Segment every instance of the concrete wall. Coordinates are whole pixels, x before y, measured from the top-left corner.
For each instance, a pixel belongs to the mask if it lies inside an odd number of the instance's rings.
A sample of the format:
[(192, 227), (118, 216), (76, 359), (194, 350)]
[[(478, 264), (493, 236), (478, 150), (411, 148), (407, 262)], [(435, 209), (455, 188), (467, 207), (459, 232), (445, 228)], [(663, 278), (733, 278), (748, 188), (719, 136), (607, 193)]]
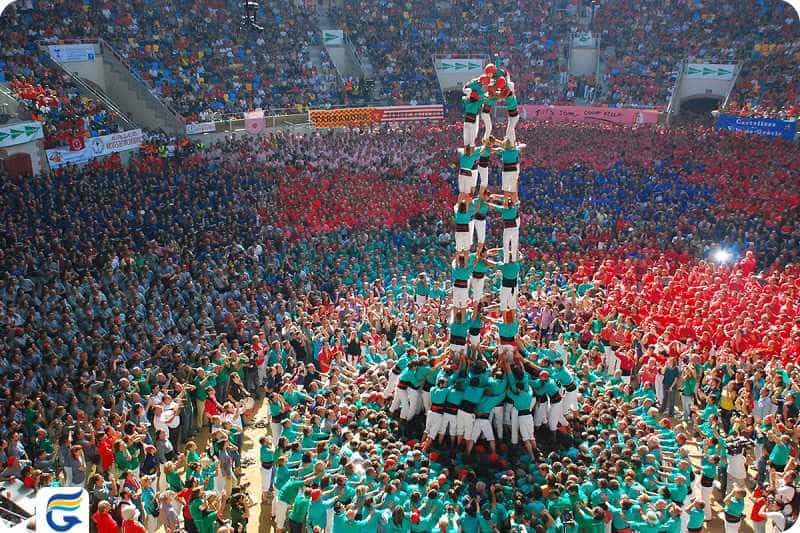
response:
[(598, 48), (587, 48), (571, 47), (570, 51), (569, 68), (569, 72), (573, 75), (585, 76), (592, 75), (596, 72), (599, 52)]
[(725, 98), (734, 82), (733, 80), (722, 80), (708, 79), (688, 78), (684, 75), (679, 90), (679, 97), (681, 101), (688, 99), (700, 97), (712, 97), (721, 99)]
[(94, 45), (95, 59), (91, 61), (67, 62), (60, 65), (66, 70), (84, 79), (92, 82), (99, 86), (106, 93), (106, 80), (105, 73), (103, 68), (102, 53), (100, 46), (97, 44)]
[(37, 176), (49, 172), (49, 168), (44, 150), (44, 145), (42, 140), (38, 140), (17, 145), (0, 148), (0, 160), (16, 154), (23, 153), (30, 155), (33, 173)]

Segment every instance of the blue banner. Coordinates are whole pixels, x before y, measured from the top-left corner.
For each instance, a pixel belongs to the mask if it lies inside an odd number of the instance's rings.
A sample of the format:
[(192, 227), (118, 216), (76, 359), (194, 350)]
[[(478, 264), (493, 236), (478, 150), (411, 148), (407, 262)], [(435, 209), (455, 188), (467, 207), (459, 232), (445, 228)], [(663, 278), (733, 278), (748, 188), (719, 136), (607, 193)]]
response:
[(749, 133), (774, 137), (782, 137), (787, 140), (794, 140), (796, 132), (796, 121), (790, 121), (778, 119), (751, 117), (742, 117), (738, 116), (721, 114), (718, 118), (716, 125), (717, 130), (739, 131)]

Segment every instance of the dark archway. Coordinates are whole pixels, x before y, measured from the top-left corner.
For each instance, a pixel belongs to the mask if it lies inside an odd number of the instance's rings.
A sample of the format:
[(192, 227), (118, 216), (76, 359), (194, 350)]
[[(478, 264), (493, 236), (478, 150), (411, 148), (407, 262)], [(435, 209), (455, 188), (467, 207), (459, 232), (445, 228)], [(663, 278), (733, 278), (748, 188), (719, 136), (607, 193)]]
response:
[(715, 120), (711, 112), (720, 108), (722, 104), (722, 100), (715, 96), (698, 96), (691, 97), (681, 101), (680, 110), (676, 118), (676, 122), (683, 123), (691, 122), (692, 123), (701, 123), (709, 125), (713, 125)]

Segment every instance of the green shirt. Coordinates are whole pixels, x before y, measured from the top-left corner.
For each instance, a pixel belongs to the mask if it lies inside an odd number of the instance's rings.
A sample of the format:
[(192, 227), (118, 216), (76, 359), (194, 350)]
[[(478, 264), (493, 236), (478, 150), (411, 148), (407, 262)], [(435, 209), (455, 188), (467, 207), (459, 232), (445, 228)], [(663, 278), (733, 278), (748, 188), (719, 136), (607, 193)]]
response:
[(682, 395), (687, 396), (693, 396), (696, 388), (697, 382), (695, 378), (688, 378), (684, 380), (682, 388)]
[(502, 273), (504, 280), (517, 280), (520, 272), (520, 266), (519, 262), (515, 262), (503, 263), (499, 263), (498, 266)]
[(301, 493), (295, 499), (288, 516), (289, 519), (304, 525), (311, 503), (310, 498)]
[(733, 516), (741, 516), (744, 511), (744, 506), (745, 504), (744, 499), (733, 497), (730, 501), (728, 505), (724, 509), (725, 513), (729, 514)]
[(773, 448), (769, 456), (769, 461), (776, 465), (784, 466), (788, 463), (790, 455), (790, 446), (779, 442)]
[(502, 339), (514, 339), (519, 331), (519, 322), (515, 320), (509, 323), (501, 322), (497, 324), (498, 332)]

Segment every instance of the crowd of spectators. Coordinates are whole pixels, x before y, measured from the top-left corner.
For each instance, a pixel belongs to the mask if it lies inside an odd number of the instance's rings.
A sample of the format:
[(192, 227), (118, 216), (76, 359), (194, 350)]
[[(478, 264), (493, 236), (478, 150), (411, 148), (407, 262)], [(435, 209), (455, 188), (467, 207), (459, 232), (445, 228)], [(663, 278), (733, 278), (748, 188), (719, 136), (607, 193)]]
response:
[[(3, 352), (8, 353), (0, 370), (2, 479), (20, 479), (31, 489), (52, 484), (89, 487), (102, 532), (139, 521), (150, 532), (160, 520), (169, 530), (216, 531), (218, 517), (246, 523), (249, 498), (272, 497), (272, 512), (287, 512), (290, 522), (319, 526), (329, 507), (337, 529), (394, 521), (401, 532), (408, 521), (464, 523), (487, 512), (486, 524), (568, 522), (568, 509), (584, 528), (607, 520), (597, 506), (620, 506), (619, 495), (604, 499), (593, 492), (627, 477), (602, 474), (596, 467), (621, 451), (603, 448), (604, 432), (640, 427), (630, 438), (678, 454), (698, 430), (698, 445), (723, 466), (702, 470), (727, 484), (728, 469), (719, 440), (739, 435), (765, 435), (762, 448), (747, 448), (765, 492), (782, 488), (777, 475), (786, 442), (794, 446), (792, 398), (800, 389), (793, 365), (798, 355), (798, 209), (800, 190), (789, 177), (799, 163), (792, 146), (784, 142), (693, 130), (626, 129), (585, 125), (523, 123), (517, 137), (527, 143), (521, 163), (523, 283), (521, 355), (537, 369), (560, 352), (581, 388), (581, 412), (570, 416), (561, 443), (529, 463), (504, 446), (478, 464), (436, 448), (422, 452), (413, 423), (402, 436), (394, 416), (381, 410), (390, 365), (411, 347), (438, 358), (446, 347), (451, 227), (447, 224), (457, 168), (458, 126), (240, 138), (205, 147), (182, 146), (172, 158), (145, 151), (129, 168), (96, 166), (3, 181), (0, 301)], [(241, 436), (262, 393), (270, 405), (272, 439), (263, 439), (257, 460), (275, 475), (259, 491), (240, 483), (242, 468), (255, 461)], [(681, 482), (651, 479), (646, 467), (633, 463), (633, 481), (644, 487), (627, 495), (663, 523), (680, 514), (660, 489)], [(671, 415), (677, 382), (683, 394), (706, 408), (684, 430), (673, 432), (651, 409)], [(613, 357), (644, 369), (631, 388), (618, 378)], [(421, 309), (414, 304), (419, 272), (428, 274), (431, 304)], [(757, 414), (752, 406), (764, 390), (782, 411)], [(734, 481), (721, 489), (727, 511), (740, 494)], [(653, 370), (670, 358), (677, 361), (682, 377)], [(709, 261), (717, 247), (734, 254), (729, 265)], [(691, 476), (678, 459), (666, 468), (673, 474)], [(666, 509), (649, 506), (641, 494), (667, 502)], [(578, 496), (564, 507), (562, 499), (579, 486)], [(562, 337), (571, 330), (581, 334), (577, 344)], [(442, 502), (419, 503), (413, 491)], [(602, 351), (589, 347), (595, 328)], [(487, 329), (484, 337), (491, 346), (496, 335)], [(696, 391), (685, 368), (693, 368)]]
[[(744, 89), (739, 106), (757, 105), (759, 89), (768, 94), (774, 82), (778, 85), (772, 99), (777, 97), (782, 104), (794, 105), (794, 91), (790, 90), (792, 70), (798, 64), (789, 57), (773, 70), (759, 67), (761, 51), (777, 47), (780, 53), (784, 46), (793, 51), (800, 27), (796, 14), (783, 2), (775, 0), (761, 0), (744, 4), (732, 1), (710, 3), (696, 2), (665, 3), (646, 0), (632, 0), (621, 2), (601, 2), (592, 19), (592, 30), (600, 36), (602, 48), (606, 51), (606, 87), (597, 102), (613, 105), (656, 107), (666, 106), (682, 61), (689, 58), (696, 62), (715, 63), (745, 62), (739, 86)], [(760, 105), (766, 108), (772, 107), (773, 100), (767, 100)], [(787, 81), (783, 82), (779, 75), (787, 75)]]
[(563, 43), (569, 36), (572, 20), (559, 2), (519, 2), (507, 0), (493, 1), (475, 3), (466, 1), (426, 4), (378, 1), (347, 3), (339, 10), (333, 10), (339, 26), (352, 35), (358, 53), (368, 56), (382, 84), (383, 94), (379, 96), (395, 103), (407, 103), (413, 100), (421, 104), (439, 101), (440, 97), (432, 60), (433, 54), (453, 54), (457, 57), (491, 57), (498, 53), (510, 72), (523, 101), (556, 102), (562, 98), (566, 72)]
[(45, 57), (44, 52), (40, 51), (36, 39), (32, 39), (13, 19), (13, 9), (8, 9), (0, 18), (0, 82), (6, 84), (32, 119), (43, 123), (46, 148), (67, 146), (77, 141), (82, 147), (85, 138), (108, 134), (118, 131), (124, 120), (101, 103), (82, 93), (66, 73), (62, 72)]
[[(497, 54), (512, 74), (520, 103), (589, 103), (614, 106), (665, 107), (669, 99), (682, 61), (689, 57), (698, 62), (743, 62), (743, 69), (728, 109), (739, 114), (791, 117), (796, 115), (797, 20), (780, 0), (763, 0), (741, 7), (739, 2), (672, 4), (643, 0), (601, 2), (588, 11), (571, 2), (517, 2), (511, 0), (423, 4), (382, 1), (345, 3), (328, 11), (339, 27), (349, 34), (358, 54), (369, 58), (382, 91), (369, 97), (388, 104), (430, 103), (442, 101), (432, 62), (433, 54), (453, 54), (491, 57)], [(35, 59), (31, 43), (103, 38), (125, 57), (134, 73), (155, 95), (171, 105), (191, 122), (259, 108), (280, 110), (341, 104), (348, 96), (322, 44), (314, 8), (301, 1), (263, 3), (257, 16), (262, 32), (241, 24), (241, 6), (212, 1), (199, 6), (189, 2), (139, 5), (134, 2), (101, 2), (88, 5), (71, 0), (36, 9), (37, 2), (22, 3), (4, 16), (5, 76), (22, 82), (30, 106), (50, 120), (53, 142), (62, 142), (70, 135), (105, 133), (116, 128), (115, 117)], [(575, 31), (589, 30), (599, 37), (603, 58), (600, 77), (568, 75), (567, 44)], [(56, 97), (61, 103), (57, 112), (43, 101)], [(319, 61), (312, 61), (311, 49), (320, 49)], [(588, 28), (579, 24), (590, 19)]]
[(800, 44), (796, 38), (793, 42), (784, 44), (764, 44), (755, 46), (750, 57), (744, 64), (738, 80), (725, 111), (740, 115), (792, 119), (800, 117), (800, 100), (798, 96), (797, 70), (800, 63)]

